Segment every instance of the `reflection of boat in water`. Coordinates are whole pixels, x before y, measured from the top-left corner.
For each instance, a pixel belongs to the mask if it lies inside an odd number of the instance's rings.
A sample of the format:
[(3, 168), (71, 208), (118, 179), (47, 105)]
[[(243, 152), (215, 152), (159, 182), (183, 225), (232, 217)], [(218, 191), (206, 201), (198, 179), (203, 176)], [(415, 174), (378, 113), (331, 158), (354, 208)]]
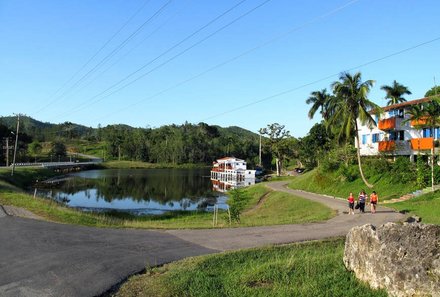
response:
[(255, 184), (255, 170), (251, 170), (247, 169), (246, 161), (232, 157), (226, 157), (217, 160), (216, 162), (213, 162), (213, 166), (211, 170), (211, 179), (213, 186), (213, 190), (221, 192), (225, 192), (231, 189), (238, 188)]

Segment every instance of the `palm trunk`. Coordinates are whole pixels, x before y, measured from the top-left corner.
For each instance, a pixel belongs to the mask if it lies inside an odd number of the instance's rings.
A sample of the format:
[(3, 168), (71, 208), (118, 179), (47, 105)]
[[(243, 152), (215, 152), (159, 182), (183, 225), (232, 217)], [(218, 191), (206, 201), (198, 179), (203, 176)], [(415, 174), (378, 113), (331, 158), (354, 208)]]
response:
[[(433, 141), (431, 151), (431, 182), (432, 190), (434, 193), (434, 161), (435, 147), (434, 132), (433, 133)], [(432, 130), (435, 131), (434, 129)]]
[(368, 188), (372, 188), (374, 186), (368, 182), (365, 177), (362, 169), (360, 151), (360, 143), (358, 135), (358, 131), (357, 122), (356, 124), (356, 135), (357, 151), (357, 155), (359, 171), (361, 175), (361, 177), (363, 181)]
[(276, 166), (277, 176), (280, 176), (280, 170), (281, 172), (280, 167), (280, 163), (278, 158), (276, 158)]

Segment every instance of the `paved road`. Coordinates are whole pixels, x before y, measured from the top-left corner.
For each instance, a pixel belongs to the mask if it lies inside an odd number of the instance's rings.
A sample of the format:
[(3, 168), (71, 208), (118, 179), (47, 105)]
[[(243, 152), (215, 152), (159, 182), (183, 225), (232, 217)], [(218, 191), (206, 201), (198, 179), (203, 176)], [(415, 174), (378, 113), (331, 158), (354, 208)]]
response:
[(0, 215), (0, 296), (5, 297), (30, 296), (76, 296), (81, 297), (98, 295), (106, 291), (130, 275), (140, 272), (148, 266), (155, 266), (191, 256), (212, 253), (216, 251), (185, 241), (164, 232), (140, 230), (108, 229), (103, 229), (51, 223), (36, 220)]
[(352, 215), (343, 214), (347, 207), (345, 201), (308, 193), (286, 189), (283, 181), (269, 184), (273, 189), (292, 193), (299, 196), (324, 203), (338, 212), (337, 216), (327, 222), (319, 223), (246, 228), (195, 230), (178, 230), (160, 231), (113, 229), (104, 229), (67, 225), (22, 218), (6, 216), (0, 206), (0, 296), (92, 296), (100, 294), (132, 274), (141, 271), (147, 266), (158, 265), (190, 256), (212, 253), (219, 251), (325, 238), (344, 235), (354, 226), (370, 223), (377, 225), (390, 221), (402, 220), (404, 216), (385, 208), (380, 207), (379, 212), (373, 215), (369, 213)]
[(352, 227), (370, 223), (374, 225), (379, 225), (389, 222), (403, 220), (405, 216), (390, 209), (378, 206), (378, 210), (375, 214), (371, 214), (369, 210), (364, 214), (360, 214), (350, 215), (346, 214), (348, 207), (346, 200), (336, 199), (311, 193), (289, 189), (285, 187), (286, 182), (274, 182), (267, 185), (275, 190), (287, 192), (302, 197), (322, 203), (337, 211), (338, 215), (327, 221), (319, 223), (314, 223), (291, 225), (282, 225), (262, 227), (237, 228), (229, 229), (183, 230), (171, 230), (166, 232), (184, 240), (213, 249), (220, 250), (229, 250), (255, 247), (273, 244), (279, 244), (311, 240), (315, 240), (338, 236), (345, 236)]

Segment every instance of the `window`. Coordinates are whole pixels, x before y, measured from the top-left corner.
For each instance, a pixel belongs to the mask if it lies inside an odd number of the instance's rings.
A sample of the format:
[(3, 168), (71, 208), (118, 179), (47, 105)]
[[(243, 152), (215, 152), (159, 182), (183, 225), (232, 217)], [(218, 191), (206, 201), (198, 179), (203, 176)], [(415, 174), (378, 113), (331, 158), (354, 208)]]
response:
[(431, 129), (429, 128), (423, 128), (423, 136), (424, 138), (428, 137), (431, 137)]
[(436, 139), (440, 139), (440, 128), (436, 127), (438, 128), (435, 128), (435, 134), (434, 132), (435, 138)]
[(402, 130), (400, 131), (394, 131), (390, 133), (389, 138), (391, 140), (404, 140), (404, 131)]
[(367, 136), (369, 135), (362, 135), (362, 143), (363, 145), (367, 144)]
[(376, 134), (372, 134), (372, 142), (375, 143), (379, 142), (380, 140), (380, 134), (378, 133), (374, 133)]

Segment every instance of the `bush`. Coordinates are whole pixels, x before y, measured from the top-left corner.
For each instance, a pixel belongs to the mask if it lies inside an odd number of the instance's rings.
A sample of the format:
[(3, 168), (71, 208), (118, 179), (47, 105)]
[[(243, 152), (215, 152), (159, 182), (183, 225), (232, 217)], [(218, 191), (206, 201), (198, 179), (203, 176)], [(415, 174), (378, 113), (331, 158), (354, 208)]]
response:
[(414, 165), (415, 164), (411, 162), (408, 157), (398, 157), (394, 163), (393, 162), (391, 170), (392, 174), (391, 182), (396, 183), (414, 183), (414, 182), (417, 178), (416, 169)]
[(243, 189), (236, 189), (229, 191), (229, 199), (226, 201), (229, 206), (231, 217), (232, 220), (238, 222), (236, 223), (240, 223), (240, 216), (246, 206), (248, 201), (250, 198), (245, 192)]
[(356, 165), (352, 165), (348, 166), (342, 165), (344, 166), (340, 166), (337, 172), (338, 176), (340, 176), (343, 178), (342, 181), (346, 181), (351, 182), (359, 178), (359, 173), (358, 166)]
[(420, 156), (418, 156), (416, 165), (417, 169), (416, 176), (416, 182), (418, 187), (420, 188), (424, 188), (428, 185), (430, 178), (430, 169), (425, 159)]
[(366, 159), (363, 163), (363, 168), (364, 172), (367, 177), (371, 177), (379, 175), (387, 174), (391, 169), (391, 165), (389, 161), (383, 158), (369, 158), (371, 159)]

